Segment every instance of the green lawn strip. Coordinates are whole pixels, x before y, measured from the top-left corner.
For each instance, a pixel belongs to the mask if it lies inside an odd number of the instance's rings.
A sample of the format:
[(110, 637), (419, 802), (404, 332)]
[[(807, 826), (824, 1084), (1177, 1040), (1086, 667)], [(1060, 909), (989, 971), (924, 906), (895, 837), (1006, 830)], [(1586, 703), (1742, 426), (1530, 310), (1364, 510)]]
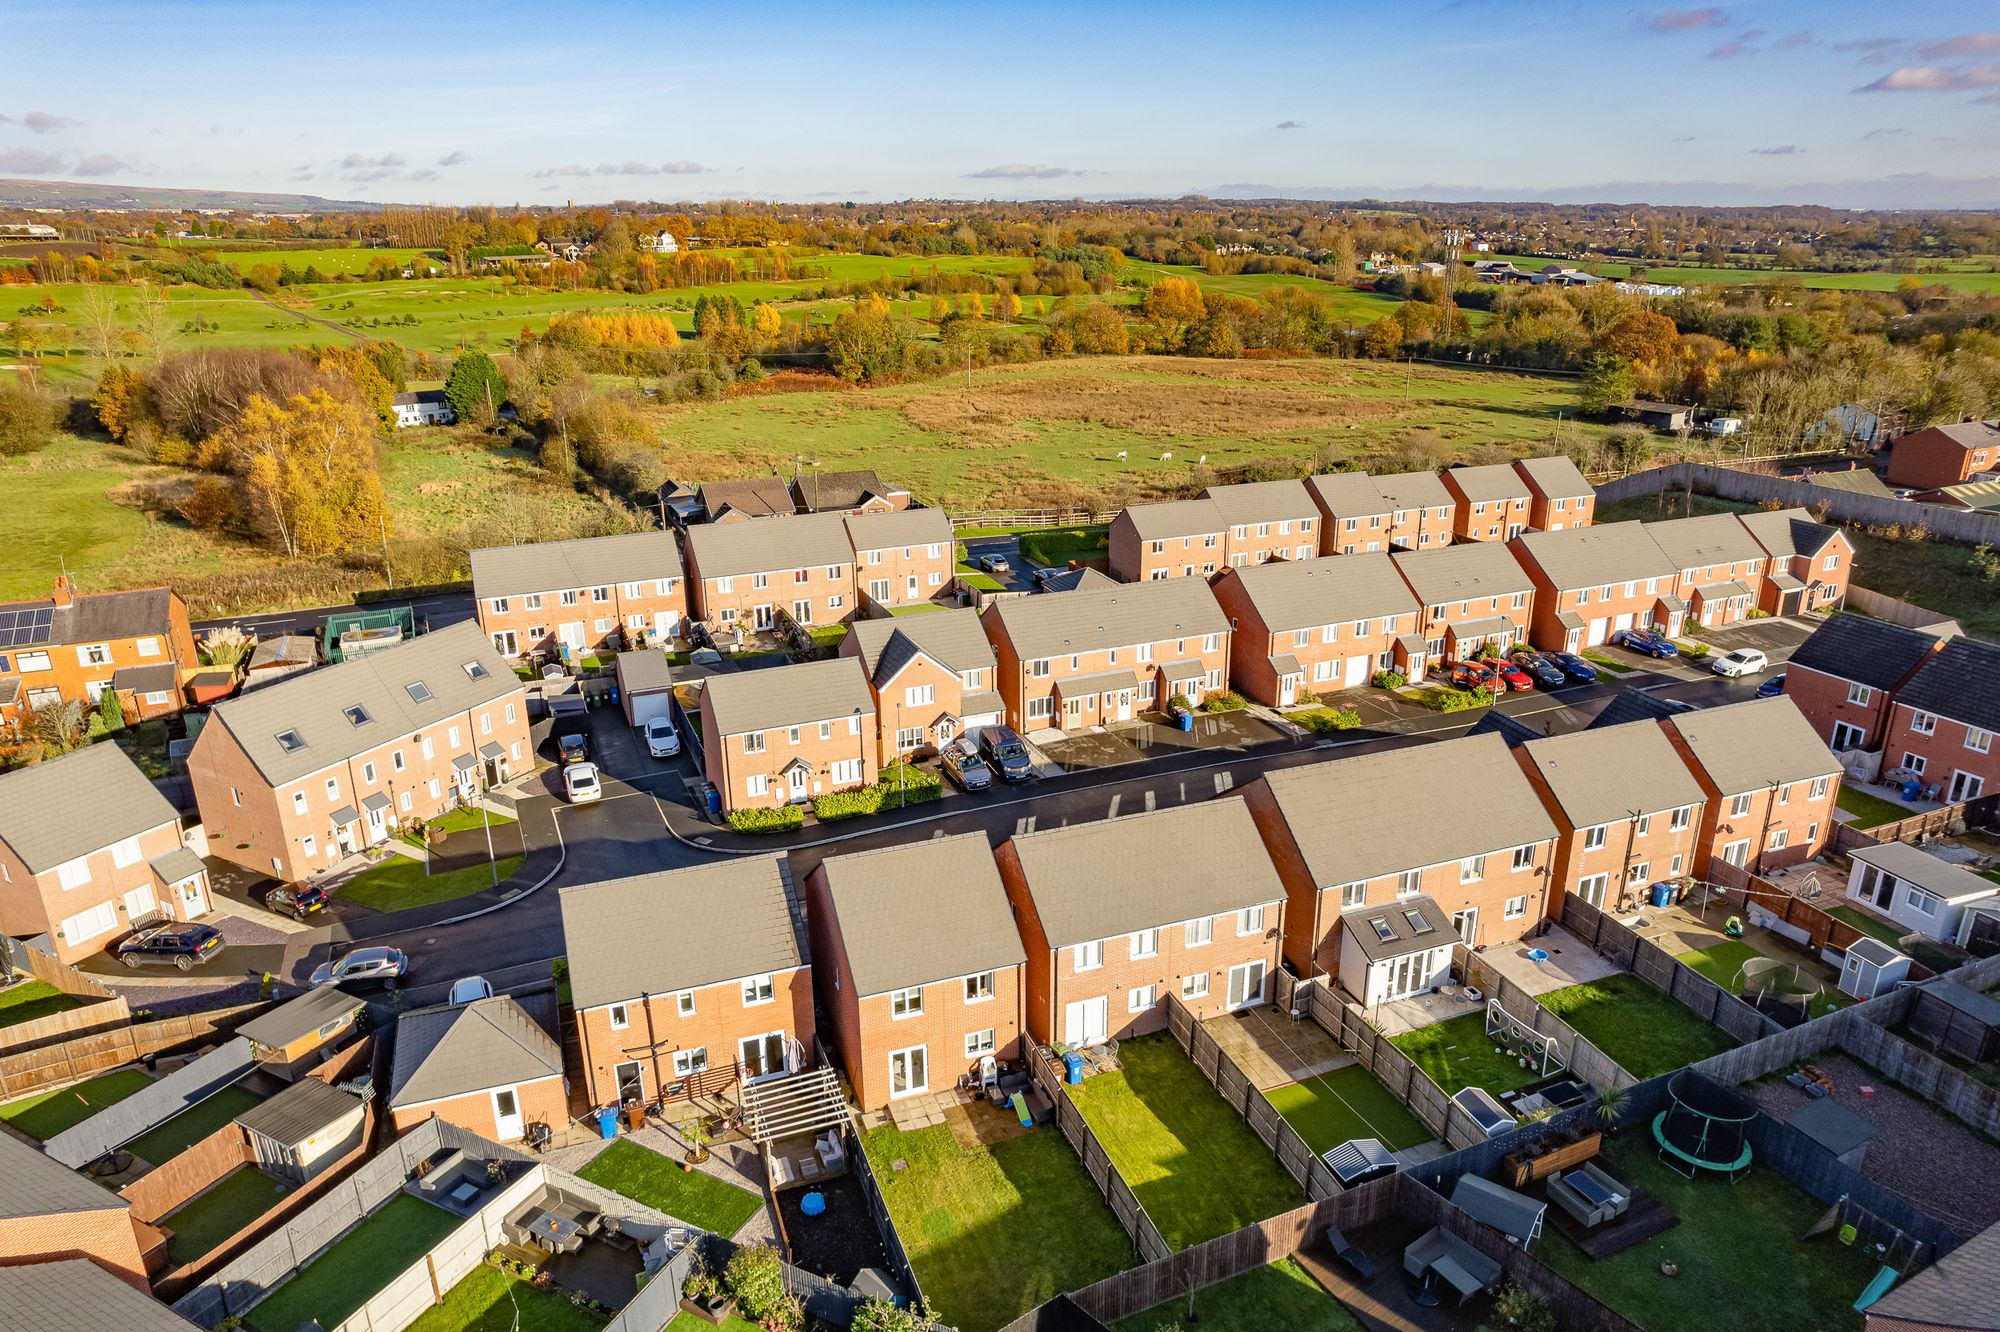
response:
[[(455, 899), (493, 886), (493, 869), (483, 862), (428, 876), (423, 862), (395, 853), (380, 864), (347, 881), (336, 889), (341, 899), (386, 912)], [(504, 882), (520, 865), (521, 857), (504, 857), (498, 861), (498, 878)]]
[(1609, 670), (1620, 675), (1632, 673), (1636, 667), (1591, 650), (1585, 650), (1581, 654), (1584, 659), (1595, 665)]
[(1086, 560), (1104, 556), (1108, 553), (1109, 531), (1108, 523), (1065, 528), (1040, 528), (1023, 531), (1018, 538), (1018, 544), (1024, 558), (1038, 564), (1056, 567), (1066, 566), (1071, 560)]
[[(1682, 1219), (1677, 1227), (1610, 1258), (1592, 1261), (1553, 1228), (1536, 1247), (1536, 1257), (1622, 1314), (1650, 1329), (1735, 1328), (1754, 1324), (1762, 1332), (1832, 1332), (1861, 1328), (1863, 1318), (1849, 1307), (1878, 1268), (1877, 1262), (1829, 1234), (1807, 1242), (1800, 1239), (1825, 1211), (1825, 1206), (1772, 1170), (1756, 1166), (1734, 1186), (1713, 1176), (1687, 1180), (1659, 1161), (1644, 1130), (1632, 1130), (1609, 1146), (1598, 1163), (1620, 1180), (1644, 1189)], [(1673, 1262), (1679, 1270), (1672, 1280), (1662, 1277), (1661, 1263)]]
[(1474, 1013), (1393, 1036), (1390, 1043), (1410, 1057), (1448, 1096), (1466, 1087), (1479, 1087), (1496, 1096), (1536, 1080), (1540, 1075), (1536, 1069), (1523, 1069), (1515, 1056), (1495, 1052), (1496, 1038), (1486, 1034), (1484, 1015)]
[(162, 1165), (251, 1108), (261, 1103), (263, 1099), (240, 1087), (226, 1087), (123, 1145), (125, 1149), (156, 1166)]
[(488, 826), (497, 826), (516, 823), (515, 818), (487, 810), (465, 807), (460, 807), (427, 821), (427, 826), (445, 833), (478, 830)]
[(405, 1332), (590, 1332), (603, 1326), (606, 1319), (573, 1305), (567, 1295), (554, 1290), (543, 1290), (483, 1263), (446, 1292), (443, 1300), (411, 1323)]
[(57, 989), (45, 981), (33, 980), (16, 984), (0, 992), (0, 1029), (81, 1007), (84, 1000)]
[(260, 1332), (291, 1332), (309, 1318), (316, 1318), (322, 1327), (337, 1327), (399, 1274), (422, 1260), (422, 1255), (460, 1224), (460, 1219), (438, 1207), (410, 1195), (400, 1193), (247, 1312), (247, 1323)]
[(734, 1235), (764, 1204), (758, 1195), (698, 1170), (686, 1171), (666, 1156), (620, 1138), (577, 1173), (585, 1179), (660, 1210), (684, 1222), (726, 1237)]
[(1636, 976), (1621, 973), (1537, 996), (1538, 1001), (1636, 1078), (1647, 1079), (1735, 1047), (1729, 1036)]
[(732, 1315), (719, 1324), (713, 1324), (691, 1313), (684, 1312), (677, 1315), (667, 1326), (666, 1332), (764, 1332), (759, 1326)]
[(1741, 994), (1738, 971), (1747, 960), (1764, 956), (1759, 951), (1740, 941), (1720, 940), (1708, 947), (1676, 955), (1676, 959), (1732, 994)]
[(237, 1169), (159, 1221), (160, 1226), (172, 1232), (168, 1249), (169, 1264), (178, 1267), (202, 1256), (270, 1210), (287, 1191), (286, 1186), (247, 1164)]
[(1894, 802), (1844, 784), (1837, 794), (1837, 807), (1856, 816), (1852, 825), (1861, 829), (1877, 827), (1911, 817), (1915, 811)]
[(935, 1315), (960, 1332), (992, 1332), (1059, 1293), (1074, 1290), (1121, 1270), (1132, 1263), (1131, 1242), (1061, 1134), (1050, 1126), (985, 1147), (962, 1147), (948, 1125), (907, 1132), (888, 1126), (866, 1133), (862, 1142), (888, 1208)]
[[(1198, 1291), (1194, 1301), (1195, 1318), (1189, 1326), (1221, 1328), (1233, 1332), (1360, 1332), (1363, 1325), (1291, 1259), (1287, 1258)], [(1161, 1327), (1180, 1327), (1187, 1315), (1185, 1298), (1180, 1298), (1112, 1324), (1113, 1332), (1154, 1332)]]
[(1171, 1248), (1187, 1248), (1300, 1205), (1304, 1196), (1267, 1148), (1220, 1096), (1168, 1035), (1158, 1034), (1120, 1043), (1121, 1070), (1092, 1077), (1072, 1091), (1077, 1105)]
[(941, 612), (954, 608), (933, 602), (926, 602), (911, 605), (889, 608), (889, 613), (892, 618), (900, 618)]
[(1352, 1065), (1334, 1072), (1270, 1090), (1266, 1097), (1316, 1153), (1323, 1153), (1353, 1138), (1378, 1138), (1393, 1152), (1428, 1141), (1433, 1136), (1407, 1107), (1402, 1104), (1363, 1067)]
[(1903, 932), (1890, 922), (1856, 907), (1845, 905), (1837, 905), (1825, 909), (1829, 915), (1892, 947), (1899, 947)]
[(41, 1093), (0, 1106), (0, 1118), (39, 1141), (45, 1141), (148, 1086), (152, 1080), (139, 1069), (123, 1069), (54, 1091)]

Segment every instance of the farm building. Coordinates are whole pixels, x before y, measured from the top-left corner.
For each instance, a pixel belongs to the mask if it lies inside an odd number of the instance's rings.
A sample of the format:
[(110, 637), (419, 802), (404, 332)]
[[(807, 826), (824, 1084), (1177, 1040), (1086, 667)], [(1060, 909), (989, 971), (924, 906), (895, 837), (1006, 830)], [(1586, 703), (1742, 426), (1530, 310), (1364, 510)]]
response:
[(453, 424), (456, 419), (453, 407), (440, 389), (397, 393), (392, 400), (398, 429), (422, 426)]

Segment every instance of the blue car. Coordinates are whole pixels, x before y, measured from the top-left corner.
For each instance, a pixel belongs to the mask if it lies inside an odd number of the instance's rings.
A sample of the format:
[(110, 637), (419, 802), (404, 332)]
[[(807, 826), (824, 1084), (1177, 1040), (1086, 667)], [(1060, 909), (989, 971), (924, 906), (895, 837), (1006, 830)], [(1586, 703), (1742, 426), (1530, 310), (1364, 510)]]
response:
[(1573, 654), (1561, 652), (1547, 653), (1548, 659), (1557, 665), (1566, 677), (1571, 681), (1579, 683), (1595, 682), (1598, 678), (1598, 670), (1588, 662)]
[(1670, 658), (1678, 656), (1678, 650), (1670, 643), (1649, 631), (1641, 629), (1616, 630), (1610, 637), (1610, 642), (1639, 654), (1656, 658)]
[(1764, 681), (1756, 690), (1756, 696), (1760, 698), (1766, 698), (1778, 696), (1784, 692), (1786, 676), (1781, 674)]
[(1561, 687), (1568, 682), (1568, 677), (1561, 667), (1549, 659), (1547, 654), (1526, 650), (1515, 650), (1510, 659), (1517, 667), (1530, 675), (1538, 685), (1545, 689)]

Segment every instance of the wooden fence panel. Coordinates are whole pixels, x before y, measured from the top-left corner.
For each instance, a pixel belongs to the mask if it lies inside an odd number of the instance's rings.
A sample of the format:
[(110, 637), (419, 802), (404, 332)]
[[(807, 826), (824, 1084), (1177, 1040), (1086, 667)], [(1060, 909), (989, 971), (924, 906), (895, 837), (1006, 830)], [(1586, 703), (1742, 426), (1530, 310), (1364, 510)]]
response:
[(262, 1002), (213, 1011), (140, 1023), (0, 1057), (0, 1100), (12, 1099), (87, 1078), (166, 1050), (224, 1040), (238, 1025), (269, 1006)]

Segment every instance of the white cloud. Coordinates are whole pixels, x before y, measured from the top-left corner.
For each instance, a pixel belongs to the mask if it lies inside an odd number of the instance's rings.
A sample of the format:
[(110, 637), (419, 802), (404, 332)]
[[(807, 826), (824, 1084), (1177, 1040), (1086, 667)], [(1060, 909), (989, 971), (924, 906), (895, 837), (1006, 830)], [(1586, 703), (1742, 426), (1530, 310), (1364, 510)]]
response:
[(1050, 179), (1088, 174), (1081, 170), (1041, 164), (1007, 163), (968, 173), (967, 179)]
[(0, 172), (39, 176), (55, 174), (63, 170), (66, 159), (59, 154), (49, 153), (25, 147), (0, 148)]

